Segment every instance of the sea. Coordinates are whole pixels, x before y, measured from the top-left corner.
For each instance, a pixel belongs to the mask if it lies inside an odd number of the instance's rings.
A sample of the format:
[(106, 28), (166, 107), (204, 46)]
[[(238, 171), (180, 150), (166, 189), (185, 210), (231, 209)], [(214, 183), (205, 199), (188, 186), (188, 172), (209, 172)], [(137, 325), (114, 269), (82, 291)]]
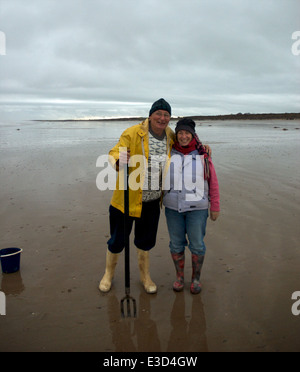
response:
[[(66, 121), (22, 121), (6, 123), (0, 121), (0, 149), (25, 148), (50, 146), (58, 147), (79, 146), (88, 144), (91, 145), (98, 145), (104, 143), (111, 145), (115, 144), (124, 130), (132, 125), (140, 123), (136, 120), (118, 120), (96, 121), (92, 120)], [(206, 121), (196, 121), (196, 130), (200, 140), (204, 143), (215, 145), (218, 144), (224, 144), (246, 146), (252, 143), (253, 145), (264, 144), (280, 145), (282, 141), (291, 143), (298, 142), (300, 138), (300, 120), (221, 120), (217, 121), (211, 120)], [(176, 125), (176, 121), (172, 120), (169, 125), (173, 130)], [(100, 148), (106, 151), (106, 145), (105, 148)]]

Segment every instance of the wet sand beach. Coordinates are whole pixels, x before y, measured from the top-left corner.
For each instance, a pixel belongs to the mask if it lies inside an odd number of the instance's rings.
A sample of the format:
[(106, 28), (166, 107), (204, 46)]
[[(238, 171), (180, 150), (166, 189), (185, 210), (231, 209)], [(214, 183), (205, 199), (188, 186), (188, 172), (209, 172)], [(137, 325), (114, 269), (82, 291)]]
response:
[(300, 120), (267, 120), (263, 121), (208, 121), (197, 123), (197, 132), (202, 141), (212, 146), (214, 163), (220, 184), (221, 214), (216, 222), (208, 221), (206, 241), (207, 251), (202, 274), (203, 289), (200, 295), (192, 295), (189, 291), (191, 268), (190, 254), (187, 249), (185, 291), (174, 294), (172, 287), (175, 272), (168, 248), (169, 242), (164, 213), (162, 208), (156, 247), (151, 252), (151, 275), (158, 287), (158, 294), (147, 295), (140, 284), (135, 247), (131, 239), (131, 294), (137, 299), (138, 317), (122, 319), (120, 315), (120, 300), (124, 294), (124, 256), (120, 257), (111, 292), (104, 294), (99, 292), (98, 285), (105, 268), (106, 243), (109, 236), (108, 209), (112, 191), (100, 191), (96, 186), (96, 177), (100, 170), (96, 166), (97, 156), (107, 153), (130, 122), (32, 123), (0, 124), (0, 248), (15, 246), (23, 249), (20, 272), (0, 275), (0, 290), (6, 294), (6, 316), (0, 316), (0, 351), (17, 351), (180, 352), (225, 351), (273, 352), (300, 351), (300, 317), (292, 314), (292, 293), (300, 290), (300, 252), (299, 248), (300, 186), (299, 156), (300, 152)]

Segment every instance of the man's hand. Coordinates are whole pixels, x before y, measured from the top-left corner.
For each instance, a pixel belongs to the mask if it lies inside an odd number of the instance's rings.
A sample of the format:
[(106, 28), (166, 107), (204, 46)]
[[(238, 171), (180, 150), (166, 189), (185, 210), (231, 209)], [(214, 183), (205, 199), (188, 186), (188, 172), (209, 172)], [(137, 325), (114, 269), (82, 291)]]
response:
[(119, 166), (122, 167), (126, 164), (129, 163), (130, 155), (130, 150), (127, 150), (127, 152), (123, 151), (125, 152), (120, 152), (119, 162)]
[(211, 157), (212, 151), (210, 146), (208, 145), (203, 145), (205, 149), (205, 150), (209, 156), (210, 157)]

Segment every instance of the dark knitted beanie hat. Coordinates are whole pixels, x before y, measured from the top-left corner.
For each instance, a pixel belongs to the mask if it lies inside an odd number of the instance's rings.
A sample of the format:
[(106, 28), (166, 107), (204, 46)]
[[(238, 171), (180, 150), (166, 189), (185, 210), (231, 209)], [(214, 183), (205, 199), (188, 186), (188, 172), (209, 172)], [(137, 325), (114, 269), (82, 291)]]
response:
[(176, 135), (177, 133), (177, 132), (181, 130), (185, 130), (189, 132), (193, 135), (195, 135), (195, 123), (192, 119), (186, 118), (184, 118), (178, 121), (175, 130)]
[(151, 114), (158, 110), (164, 110), (168, 112), (171, 116), (171, 107), (169, 103), (162, 98), (153, 103), (153, 104), (150, 110), (149, 115), (150, 117), (151, 115)]

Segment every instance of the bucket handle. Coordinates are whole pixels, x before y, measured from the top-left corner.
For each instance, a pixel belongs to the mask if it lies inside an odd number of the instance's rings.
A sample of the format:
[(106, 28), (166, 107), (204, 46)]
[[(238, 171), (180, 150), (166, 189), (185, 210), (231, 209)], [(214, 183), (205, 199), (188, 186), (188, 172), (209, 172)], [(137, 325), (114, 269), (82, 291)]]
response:
[(23, 250), (22, 248), (18, 248), (20, 249), (16, 252), (8, 254), (2, 255), (0, 255), (0, 258), (5, 257), (7, 257), (15, 255), (20, 253), (24, 251)]

